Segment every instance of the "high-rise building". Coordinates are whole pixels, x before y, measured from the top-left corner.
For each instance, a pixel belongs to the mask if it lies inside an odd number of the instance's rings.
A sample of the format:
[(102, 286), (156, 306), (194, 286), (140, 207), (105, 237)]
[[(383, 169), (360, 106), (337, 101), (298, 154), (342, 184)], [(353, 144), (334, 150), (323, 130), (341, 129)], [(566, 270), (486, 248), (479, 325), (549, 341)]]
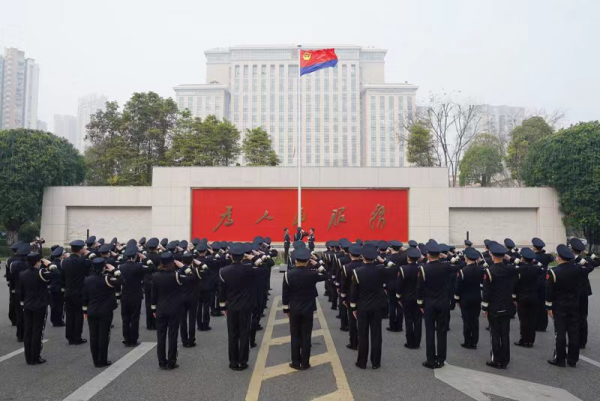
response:
[(302, 145), (302, 165), (313, 166), (404, 166), (405, 128), (407, 119), (415, 112), (417, 86), (409, 84), (386, 84), (384, 73), (386, 49), (355, 46), (338, 46), (324, 45), (306, 46), (302, 49), (335, 48), (339, 60), (337, 67), (324, 69), (299, 78), (299, 49), (291, 46), (240, 46), (206, 51), (207, 63), (206, 85), (181, 85), (174, 88), (180, 109), (189, 109), (192, 115), (203, 118), (211, 114), (231, 120), (241, 132), (243, 140), (246, 130), (261, 127), (269, 133), (282, 165), (296, 165), (298, 132)]
[(48, 130), (48, 124), (45, 122), (41, 120), (37, 120), (37, 124), (36, 129), (39, 130), (47, 132)]
[(526, 108), (520, 107), (515, 107), (503, 105), (501, 106), (493, 106), (488, 104), (478, 105), (482, 118), (480, 125), (483, 131), (493, 134), (497, 136), (504, 141), (509, 140), (508, 136), (513, 129), (522, 123), (527, 116), (527, 112)]
[(1, 79), (0, 84), (1, 88), (0, 93), (0, 121), (2, 129), (21, 128), (37, 129), (37, 117), (39, 82), (39, 67), (33, 59), (26, 59), (24, 52), (14, 48), (7, 48), (1, 61), (0, 74)]
[(79, 98), (78, 103), (77, 125), (76, 136), (74, 144), (77, 149), (81, 152), (84, 152), (87, 147), (87, 144), (85, 138), (87, 131), (86, 127), (89, 123), (91, 119), (91, 115), (96, 113), (99, 110), (105, 110), (108, 99), (106, 96), (97, 94), (92, 94), (87, 96)]
[(70, 115), (54, 115), (54, 126), (53, 131), (55, 135), (62, 137), (66, 139), (72, 144), (76, 147), (77, 135), (77, 117)]

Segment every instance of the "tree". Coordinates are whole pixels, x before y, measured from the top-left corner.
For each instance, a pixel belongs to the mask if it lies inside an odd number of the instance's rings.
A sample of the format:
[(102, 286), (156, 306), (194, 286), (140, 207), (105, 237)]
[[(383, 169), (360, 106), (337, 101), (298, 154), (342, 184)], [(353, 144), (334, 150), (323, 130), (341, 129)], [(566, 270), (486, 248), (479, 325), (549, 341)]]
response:
[(567, 227), (582, 231), (590, 244), (600, 244), (600, 121), (582, 122), (553, 134), (544, 137), (531, 146), (522, 167), (522, 177), (527, 186), (549, 186), (554, 188), (559, 195), (561, 209), (564, 215), (564, 222)]
[(87, 127), (87, 138), (91, 143), (91, 147), (85, 152), (86, 163), (89, 167), (88, 183), (92, 185), (147, 185), (151, 184), (152, 166), (166, 164), (166, 156), (172, 137), (176, 132), (182, 117), (189, 115), (187, 111), (179, 112), (177, 105), (171, 98), (164, 99), (154, 92), (135, 93), (120, 112), (117, 102), (107, 102), (106, 110), (95, 113)]
[(496, 136), (489, 134), (479, 134), (473, 141), (465, 153), (460, 163), (460, 174), (459, 178), (460, 186), (472, 184), (480, 184), (483, 188), (490, 185), (494, 176), (503, 172), (503, 166), (502, 162), (504, 153), (501, 141)]
[(418, 167), (431, 167), (435, 166), (437, 161), (435, 155), (435, 145), (430, 130), (423, 124), (425, 123), (419, 121), (409, 127), (409, 136), (407, 142), (407, 158), (408, 162)]
[(552, 135), (553, 129), (546, 122), (543, 117), (532, 117), (526, 120), (519, 126), (515, 127), (510, 134), (511, 139), (508, 146), (506, 162), (513, 179), (518, 181), (522, 181), (523, 169), (523, 165), (529, 151), (530, 147), (534, 145), (543, 138)]
[(481, 131), (480, 125), (482, 117), (479, 106), (471, 104), (464, 104), (452, 99), (451, 95), (445, 94), (441, 96), (430, 95), (429, 104), (421, 108), (419, 117), (433, 134), (438, 165), (448, 169), (450, 185), (457, 186), (459, 166), (464, 152), (472, 141)]
[(248, 129), (242, 144), (242, 149), (246, 159), (247, 164), (250, 166), (277, 166), (280, 162), (276, 153), (272, 148), (272, 143), (271, 139), (266, 131), (259, 127), (252, 130)]
[(234, 125), (227, 120), (219, 121), (214, 115), (210, 115), (203, 121), (199, 118), (192, 118), (186, 117), (181, 119), (179, 132), (173, 136), (172, 147), (167, 153), (167, 161), (170, 165), (183, 166), (230, 166), (239, 155), (241, 151), (239, 142), (240, 133)]
[(85, 168), (83, 159), (75, 148), (66, 140), (46, 132), (21, 129), (0, 131), (0, 199), (0, 224), (7, 229), (7, 243), (12, 245), (17, 239), (19, 230), (27, 222), (35, 221), (40, 215), (42, 204), (44, 187), (51, 186), (59, 186), (78, 185), (83, 181), (85, 174)]

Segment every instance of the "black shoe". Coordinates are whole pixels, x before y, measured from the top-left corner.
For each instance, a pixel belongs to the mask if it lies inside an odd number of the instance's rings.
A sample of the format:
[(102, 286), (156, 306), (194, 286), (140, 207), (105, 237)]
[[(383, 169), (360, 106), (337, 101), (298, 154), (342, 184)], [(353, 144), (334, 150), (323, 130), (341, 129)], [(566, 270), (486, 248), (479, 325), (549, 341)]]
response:
[(102, 364), (104, 364), (104, 366), (108, 366), (112, 365), (112, 362), (110, 361), (106, 361)]
[(445, 362), (442, 361), (442, 362), (439, 361), (435, 363), (437, 364), (435, 365), (436, 369), (443, 368), (445, 366)]
[(403, 332), (403, 328), (401, 327), (396, 331), (399, 332)]
[(71, 342), (70, 343), (70, 344), (75, 345), (79, 345), (87, 343), (87, 339), (80, 338), (80, 339), (75, 340)]
[(495, 363), (491, 361), (486, 361), (486, 365), (493, 368), (499, 369), (503, 369), (502, 365)]
[(517, 341), (519, 342), (514, 342), (515, 347), (516, 346), (522, 347), (526, 347), (529, 346), (521, 341)]
[(159, 364), (159, 368), (162, 370), (167, 370), (167, 366), (165, 365), (163, 365)]
[(427, 368), (431, 369), (435, 369), (436, 367), (436, 365), (432, 363), (430, 363), (426, 361), (427, 362), (423, 362), (422, 365)]
[(410, 349), (414, 349), (414, 347), (409, 345), (406, 343), (404, 345), (405, 348)]
[(141, 344), (140, 343), (139, 341), (138, 341), (135, 342), (126, 344), (126, 347), (136, 347)]
[(257, 331), (262, 331), (263, 329), (263, 328), (260, 324), (257, 328)]
[(53, 324), (53, 327), (63, 327), (66, 325), (63, 323), (59, 323), (57, 324)]
[(550, 359), (552, 360), (548, 360), (548, 363), (554, 366), (561, 367), (566, 367), (566, 366), (565, 362), (560, 363), (555, 359)]
[(366, 369), (366, 366), (361, 365), (357, 362), (356, 361), (355, 366), (356, 366), (361, 369)]
[(33, 364), (36, 365), (42, 364), (46, 362), (46, 359), (44, 359), (40, 357), (37, 360), (33, 361)]
[(251, 349), (252, 348), (258, 347), (257, 346), (256, 342), (251, 342), (250, 345)]
[(337, 310), (337, 307), (336, 306), (332, 306), (331, 309), (332, 310)]
[(341, 327), (340, 330), (344, 332), (349, 332), (349, 328), (347, 327)]
[(386, 327), (386, 330), (391, 332), (395, 332), (397, 331), (389, 327)]
[(568, 361), (567, 363), (569, 367), (575, 368), (577, 363), (576, 362), (572, 362)]
[(382, 365), (372, 365), (372, 369), (375, 370), (379, 369), (381, 366)]
[(25, 341), (24, 340), (23, 338), (17, 338), (17, 342), (21, 343)]
[(239, 366), (239, 370), (241, 371), (245, 370), (250, 366), (246, 363), (241, 363)]
[(264, 312), (262, 315), (261, 313), (261, 318), (266, 316), (265, 315)]
[(341, 315), (337, 315), (335, 316), (337, 319), (341, 319)]
[(180, 366), (177, 363), (173, 364), (167, 365), (167, 370), (173, 370), (178, 368)]
[(94, 367), (99, 368), (104, 368), (105, 366), (105, 365), (101, 363), (97, 363), (97, 365), (95, 362)]
[(301, 369), (299, 370), (307, 370), (311, 368), (311, 365), (309, 364), (305, 365), (301, 365)]
[(292, 363), (289, 363), (289, 367), (291, 367), (291, 368), (296, 370), (300, 370), (303, 368), (299, 365), (296, 365)]
[(208, 331), (212, 330), (212, 327), (211, 327), (207, 325), (207, 326), (204, 327), (204, 331)]
[(183, 348), (189, 348), (189, 346), (187, 342), (183, 342), (182, 344)]
[(196, 347), (196, 345), (197, 345), (195, 341), (190, 341), (189, 343), (188, 341), (188, 346), (189, 348)]
[(349, 349), (353, 350), (357, 350), (359, 348), (356, 346), (354, 346), (350, 344), (348, 344), (345, 346)]
[(485, 330), (490, 331), (490, 327), (489, 326), (485, 328)]
[(585, 349), (586, 347), (586, 345), (580, 345), (579, 349), (580, 348), (581, 349)]
[(471, 349), (472, 348), (470, 344), (463, 343), (459, 344), (462, 345), (460, 346), (467, 349)]
[(546, 332), (546, 329), (537, 329), (534, 331), (539, 332)]

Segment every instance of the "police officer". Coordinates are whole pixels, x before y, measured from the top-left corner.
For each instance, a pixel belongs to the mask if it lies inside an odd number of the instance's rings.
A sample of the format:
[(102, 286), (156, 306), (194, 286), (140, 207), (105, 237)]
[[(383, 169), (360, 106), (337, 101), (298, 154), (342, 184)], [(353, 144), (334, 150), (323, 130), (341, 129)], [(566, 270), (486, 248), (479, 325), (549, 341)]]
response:
[(358, 355), (356, 366), (362, 369), (366, 369), (369, 350), (369, 335), (371, 339), (371, 364), (373, 369), (379, 369), (381, 365), (382, 341), (382, 314), (387, 305), (387, 297), (384, 290), (385, 278), (384, 266), (375, 264), (378, 254), (377, 247), (371, 244), (366, 244), (362, 250), (363, 265), (354, 269), (350, 298), (350, 309), (357, 320), (358, 328)]
[[(424, 315), (426, 334), (426, 353), (427, 359), (422, 365), (431, 369), (444, 367), (447, 351), (447, 329), (448, 323), (447, 318), (450, 305), (448, 301), (449, 276), (451, 272), (446, 263), (439, 260), (441, 248), (435, 241), (429, 241), (426, 245), (428, 263), (421, 265), (417, 280), (417, 303)], [(436, 338), (437, 340), (437, 351), (436, 348)]]
[(61, 289), (61, 261), (69, 255), (64, 253), (64, 248), (57, 246), (52, 248), (51, 259), (51, 264), (57, 267), (50, 272), (50, 286), (49, 284), (51, 313), (50, 319), (54, 327), (64, 327), (64, 294)]
[(120, 281), (119, 277), (121, 272), (111, 265), (106, 263), (106, 259), (102, 258), (94, 258), (92, 261), (92, 274), (84, 279), (83, 301), (83, 313), (88, 322), (90, 337), (90, 347), (94, 366), (100, 368), (111, 365), (111, 361), (108, 360), (108, 350), (110, 339), (110, 333), (113, 317), (113, 312), (117, 307), (117, 298), (116, 294), (120, 291)]
[(533, 249), (536, 255), (536, 260), (541, 263), (540, 269), (542, 270), (542, 276), (544, 279), (538, 290), (538, 301), (536, 325), (536, 331), (541, 332), (545, 332), (548, 325), (548, 316), (544, 302), (545, 294), (545, 278), (549, 264), (554, 261), (554, 257), (550, 254), (546, 253), (544, 249), (545, 245), (544, 241), (537, 237), (532, 239), (532, 243)]
[(404, 346), (409, 349), (417, 349), (420, 347), (422, 331), (422, 315), (417, 304), (417, 279), (420, 268), (418, 263), (422, 256), (418, 248), (414, 247), (410, 247), (406, 252), (407, 264), (400, 267), (396, 291), (396, 295), (400, 307), (402, 308), (406, 327), (406, 342)]
[(576, 256), (565, 244), (557, 247), (558, 265), (548, 270), (546, 281), (546, 298), (545, 303), (549, 316), (554, 320), (555, 334), (555, 348), (553, 358), (547, 361), (552, 365), (565, 368), (565, 359), (570, 367), (575, 367), (579, 357), (579, 321), (580, 283), (584, 278), (584, 274), (580, 268), (572, 262)]
[(579, 290), (579, 330), (580, 334), (579, 339), (580, 350), (586, 347), (588, 336), (588, 325), (587, 321), (588, 313), (588, 297), (592, 295), (592, 291), (589, 279), (589, 274), (600, 264), (600, 260), (594, 253), (589, 257), (583, 257), (583, 253), (585, 250), (585, 246), (579, 238), (574, 238), (569, 242), (575, 256), (574, 263), (582, 268), (583, 275), (583, 279), (581, 282)]
[(133, 347), (139, 345), (139, 324), (143, 294), (143, 283), (145, 271), (144, 265), (137, 261), (138, 249), (134, 242), (127, 245), (124, 253), (124, 257), (126, 261), (119, 266), (121, 273), (121, 284), (122, 288), (121, 295), (121, 308), (123, 343), (126, 347)]
[(287, 263), (289, 256), (289, 251), (291, 243), (291, 237), (290, 237), (288, 228), (284, 228), (284, 238), (283, 242), (284, 246), (284, 261)]
[(9, 290), (9, 304), (8, 317), (11, 322), (12, 326), (16, 326), (17, 322), (16, 307), (19, 303), (16, 297), (16, 292), (12, 283), (11, 266), (14, 261), (21, 259), (17, 255), (17, 251), (22, 242), (18, 241), (9, 247), (12, 252), (12, 256), (7, 259), (5, 269), (6, 269), (5, 276)]
[[(32, 365), (42, 364), (47, 361), (40, 356), (49, 300), (47, 285), (50, 281), (50, 272), (46, 267), (51, 267), (56, 270), (56, 266), (51, 265), (49, 261), (41, 259), (41, 255), (35, 251), (27, 255), (27, 262), (28, 266), (26, 270), (21, 272), (19, 282), (20, 289), (18, 293), (24, 316), (24, 353), (27, 364)], [(43, 261), (45, 268), (41, 267)]]
[(16, 334), (18, 342), (23, 342), (24, 338), (24, 312), (21, 304), (19, 291), (21, 290), (20, 281), (21, 273), (27, 270), (29, 266), (27, 262), (27, 257), (31, 252), (31, 246), (27, 243), (21, 243), (16, 253), (16, 257), (12, 262), (10, 266), (11, 278), (10, 285), (11, 283), (11, 290), (15, 295), (15, 302), (16, 328), (17, 326)]
[(346, 304), (340, 295), (342, 283), (343, 271), (345, 265), (351, 262), (351, 258), (349, 253), (349, 249), (352, 244), (348, 241), (344, 241), (343, 243), (341, 255), (337, 260), (338, 267), (336, 270), (336, 275), (333, 282), (335, 286), (336, 290), (335, 290), (338, 295), (338, 301), (340, 324), (340, 330), (345, 332), (349, 332), (349, 313)]
[(184, 252), (182, 259), (184, 274), (187, 269), (190, 269), (190, 274), (186, 275), (187, 279), (186, 284), (182, 287), (183, 295), (182, 312), (180, 328), (182, 342), (184, 348), (196, 347), (196, 326), (197, 310), (199, 302), (202, 277), (199, 269), (194, 266), (194, 255), (189, 252)]
[(300, 249), (296, 254), (296, 269), (284, 273), (282, 300), (284, 313), (288, 316), (290, 323), (291, 347), (291, 360), (290, 367), (297, 370), (305, 370), (310, 368), (311, 341), (313, 325), (313, 316), (316, 309), (316, 284), (327, 279), (325, 268), (320, 265), (317, 271), (307, 268), (312, 253), (307, 249)]
[(66, 337), (70, 345), (86, 344), (87, 340), (82, 338), (83, 322), (82, 305), (83, 307), (83, 288), (85, 276), (88, 276), (91, 268), (91, 261), (84, 256), (89, 254), (88, 250), (84, 248), (85, 244), (82, 240), (75, 240), (70, 243), (71, 249), (71, 255), (62, 262), (61, 279), (65, 295)]
[[(178, 368), (177, 359), (177, 344), (180, 321), (181, 321), (181, 308), (183, 301), (183, 294), (180, 287), (182, 286), (185, 280), (185, 276), (180, 275), (173, 256), (172, 252), (165, 252), (161, 254), (161, 262), (157, 272), (152, 275), (152, 303), (151, 307), (155, 314), (157, 331), (157, 352), (160, 369), (167, 370), (172, 370)], [(168, 337), (168, 351), (167, 348), (167, 335)]]
[(463, 324), (463, 333), (464, 341), (461, 346), (468, 349), (476, 349), (479, 338), (479, 316), (481, 312), (481, 285), (483, 277), (483, 270), (476, 263), (481, 257), (478, 251), (470, 247), (465, 250), (464, 255), (466, 262), (466, 266), (459, 271), (456, 283), (455, 299), (461, 309)]
[(294, 235), (294, 241), (303, 241), (304, 237), (308, 236), (308, 234), (304, 231), (303, 231), (301, 227), (297, 227), (297, 230), (295, 234)]
[(517, 275), (518, 279), (516, 287), (516, 299), (518, 307), (517, 310), (520, 323), (520, 340), (514, 343), (517, 346), (532, 348), (536, 337), (536, 323), (538, 314), (537, 310), (539, 302), (539, 289), (544, 279), (543, 272), (535, 261), (535, 253), (528, 247), (520, 249), (520, 263), (518, 263)]
[[(213, 254), (209, 257), (207, 253), (209, 249), (206, 242), (200, 241), (196, 248), (199, 263), (208, 267), (202, 270), (202, 279), (200, 283), (200, 292), (199, 305), (197, 313), (197, 318), (198, 330), (203, 331), (207, 331), (211, 330), (210, 323), (211, 316), (220, 316), (221, 312), (215, 308), (214, 303), (216, 292), (218, 288), (218, 273), (220, 269), (226, 263), (225, 253), (222, 252), (222, 245), (227, 243), (216, 242), (212, 244)], [(211, 313), (211, 307), (213, 310)]]
[(513, 301), (513, 296), (516, 284), (517, 274), (515, 266), (511, 264), (504, 264), (504, 258), (508, 250), (502, 245), (494, 242), (489, 245), (489, 250), (492, 258), (493, 264), (485, 269), (483, 284), (482, 305), (483, 314), (488, 320), (490, 325), (491, 345), (491, 358), (485, 364), (498, 369), (506, 369), (510, 361), (510, 319), (516, 313)]
[(158, 252), (159, 240), (153, 237), (146, 241), (147, 252), (145, 253), (146, 259), (142, 261), (146, 265), (150, 267), (144, 276), (144, 295), (146, 319), (146, 326), (148, 330), (156, 330), (156, 324), (151, 307), (152, 289), (152, 273), (160, 264), (160, 256)]
[(387, 255), (381, 255), (381, 259), (387, 270), (386, 276), (387, 278), (386, 287), (388, 298), (388, 305), (389, 325), (386, 329), (387, 331), (396, 332), (403, 332), (403, 310), (398, 301), (397, 292), (398, 276), (400, 272), (400, 267), (407, 264), (407, 257), (405, 254), (401, 253), (403, 249), (403, 244), (395, 239), (387, 243), (389, 252)]
[(229, 368), (236, 371), (248, 369), (248, 358), (250, 346), (250, 325), (253, 297), (252, 283), (255, 269), (249, 264), (242, 263), (247, 247), (240, 243), (233, 243), (230, 249), (232, 263), (221, 269), (219, 275), (220, 279), (219, 300), (220, 306), (227, 316)]
[(346, 347), (353, 350), (358, 350), (358, 336), (357, 319), (351, 311), (349, 307), (349, 300), (351, 292), (352, 281), (355, 269), (363, 264), (361, 257), (362, 251), (362, 246), (355, 243), (349, 247), (350, 262), (342, 266), (341, 282), (339, 295), (343, 304), (346, 308), (348, 317), (349, 341)]
[(308, 241), (308, 246), (310, 251), (313, 252), (315, 248), (315, 232), (314, 228), (310, 228), (309, 232)]

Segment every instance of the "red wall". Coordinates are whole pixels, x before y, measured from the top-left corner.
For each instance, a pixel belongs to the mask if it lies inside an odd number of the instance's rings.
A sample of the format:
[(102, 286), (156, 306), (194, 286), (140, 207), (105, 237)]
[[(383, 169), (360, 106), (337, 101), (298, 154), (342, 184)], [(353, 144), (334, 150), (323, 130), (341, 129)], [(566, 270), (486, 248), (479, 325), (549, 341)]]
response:
[[(317, 242), (346, 237), (353, 241), (357, 238), (366, 239), (408, 240), (408, 190), (340, 189), (303, 189), (302, 194), (302, 203), (306, 219), (300, 225), (308, 232), (310, 227), (314, 227)], [(192, 189), (192, 237), (205, 237), (212, 241), (224, 240), (231, 241), (251, 241), (256, 235), (270, 236), (274, 242), (281, 242), (283, 238), (283, 228), (288, 227), (292, 236), (295, 229), (293, 221), (297, 213), (297, 190), (293, 189)], [(370, 227), (371, 217), (378, 204), (385, 207), (385, 225)], [(334, 209), (339, 209), (344, 206), (345, 222), (339, 221), (337, 225), (333, 224), (328, 229)], [(234, 222), (226, 227), (227, 218), (215, 232), (214, 230), (221, 220), (221, 215), (226, 212), (228, 206), (231, 206), (231, 218)], [(262, 217), (266, 210), (272, 220), (265, 219), (256, 224), (257, 220)]]

